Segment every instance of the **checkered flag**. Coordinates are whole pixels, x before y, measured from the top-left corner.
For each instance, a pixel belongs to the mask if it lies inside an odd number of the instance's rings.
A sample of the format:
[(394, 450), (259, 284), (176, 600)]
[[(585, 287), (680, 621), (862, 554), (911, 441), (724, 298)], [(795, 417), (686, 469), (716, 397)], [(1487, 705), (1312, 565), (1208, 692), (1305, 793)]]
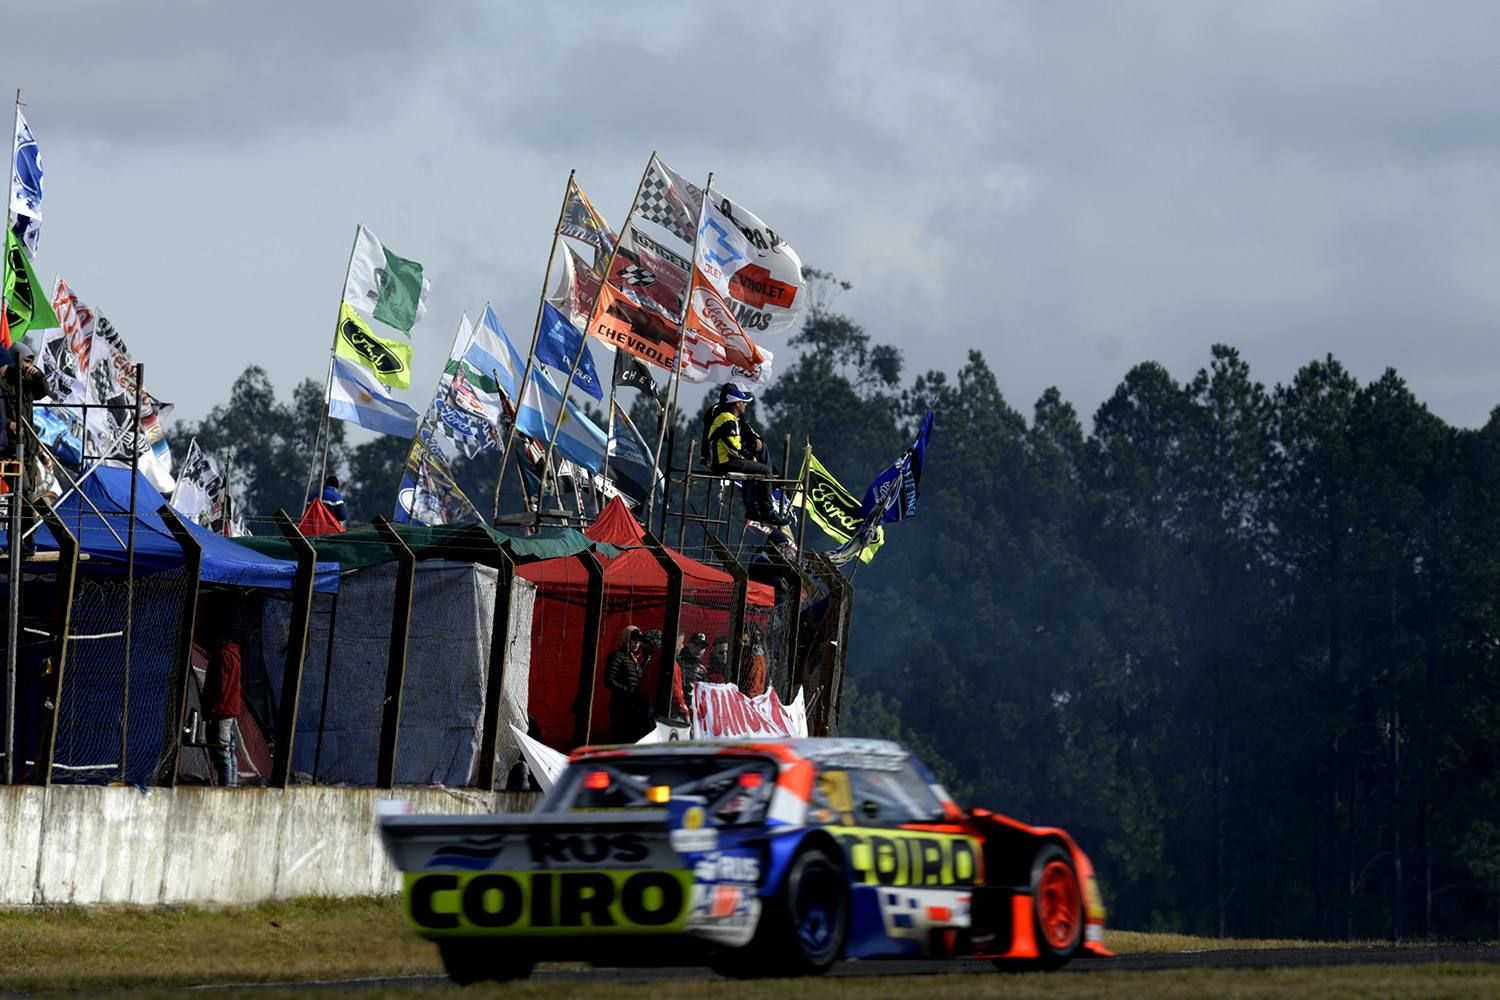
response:
[(682, 178), (657, 158), (653, 156), (640, 191), (636, 212), (642, 217), (664, 227), (688, 244), (694, 243), (697, 215), (703, 191)]
[(637, 264), (631, 264), (621, 269), (620, 276), (629, 285), (638, 285), (644, 287), (655, 284), (658, 280), (653, 273)]

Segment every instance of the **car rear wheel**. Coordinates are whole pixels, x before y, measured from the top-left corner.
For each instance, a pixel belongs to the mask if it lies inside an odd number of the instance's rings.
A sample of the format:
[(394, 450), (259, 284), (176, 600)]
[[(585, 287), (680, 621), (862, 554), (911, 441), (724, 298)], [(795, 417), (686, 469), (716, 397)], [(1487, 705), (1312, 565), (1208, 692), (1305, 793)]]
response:
[(713, 961), (714, 970), (735, 978), (808, 976), (825, 974), (843, 953), (848, 927), (848, 888), (842, 863), (821, 847), (810, 847), (800, 852), (792, 862), (781, 893), (768, 901), (754, 939), (745, 947), (722, 953)]
[(1082, 885), (1071, 859), (1063, 848), (1055, 844), (1048, 844), (1039, 851), (1033, 863), (1031, 882), (1037, 946), (1043, 964), (1049, 968), (1061, 967), (1075, 954), (1081, 943), (1084, 930), (1084, 907)]
[(456, 985), (465, 986), (485, 980), (503, 981), (528, 978), (534, 969), (535, 961), (504, 950), (504, 946), (491, 942), (454, 940), (439, 942), (439, 949), (445, 972)]

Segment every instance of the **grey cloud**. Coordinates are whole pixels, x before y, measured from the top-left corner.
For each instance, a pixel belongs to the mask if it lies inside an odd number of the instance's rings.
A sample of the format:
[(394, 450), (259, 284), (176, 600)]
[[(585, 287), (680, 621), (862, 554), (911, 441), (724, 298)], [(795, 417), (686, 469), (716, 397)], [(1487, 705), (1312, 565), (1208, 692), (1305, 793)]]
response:
[(390, 106), (405, 99), (406, 87), (423, 66), (439, 22), (439, 5), (388, 0), (362, 0), (357, 4), (309, 3), (284, 0), (250, 3), (189, 3), (166, 0), (67, 0), (11, 0), (3, 14), (7, 38), (36, 40), (34, 44), (9, 46), (8, 63), (31, 101), (47, 106), (55, 118), (49, 129), (57, 136), (82, 136), (113, 145), (164, 145), (268, 139), (287, 131), (356, 123), (375, 130), (390, 126)]

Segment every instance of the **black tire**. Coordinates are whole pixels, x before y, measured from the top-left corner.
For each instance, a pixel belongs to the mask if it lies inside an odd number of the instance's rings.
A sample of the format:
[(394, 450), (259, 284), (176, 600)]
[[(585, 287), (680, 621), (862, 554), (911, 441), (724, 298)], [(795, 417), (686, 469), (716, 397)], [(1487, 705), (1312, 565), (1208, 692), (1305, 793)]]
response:
[(1083, 888), (1070, 854), (1058, 844), (1048, 843), (1040, 849), (1033, 861), (1031, 876), (1034, 932), (1041, 964), (1044, 968), (1053, 969), (1063, 966), (1076, 954), (1082, 943), (1086, 916)]
[(438, 943), (441, 958), (447, 975), (456, 985), (465, 986), (485, 980), (504, 981), (529, 978), (534, 968), (536, 961), (518, 955), (510, 950), (516, 946), (515, 942), (504, 943), (469, 940), (449, 940)]
[(711, 965), (720, 974), (735, 978), (784, 977), (824, 975), (842, 955), (849, 925), (848, 883), (842, 862), (822, 847), (814, 846), (803, 849), (793, 860), (780, 893), (768, 900), (754, 939), (746, 947), (718, 953)]

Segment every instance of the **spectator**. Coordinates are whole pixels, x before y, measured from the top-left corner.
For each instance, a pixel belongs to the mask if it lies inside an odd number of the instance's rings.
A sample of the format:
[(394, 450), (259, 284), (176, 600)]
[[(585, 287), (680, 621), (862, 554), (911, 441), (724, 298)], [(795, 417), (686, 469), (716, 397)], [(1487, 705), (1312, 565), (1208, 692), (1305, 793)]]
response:
[(749, 623), (741, 640), (741, 670), (743, 681), (740, 686), (744, 694), (752, 698), (765, 692), (767, 684), (766, 652), (759, 627), (753, 623)]
[(208, 645), (209, 661), (202, 693), (203, 715), (208, 724), (207, 739), (211, 759), (220, 784), (226, 787), (238, 785), (238, 756), (237, 719), (242, 709), (241, 684), (241, 652), (232, 624), (226, 627), (217, 623), (208, 615), (203, 615), (203, 627), (209, 630), (224, 629), (216, 635), (212, 630)]
[[(33, 415), (35, 399), (46, 396), (49, 390), (46, 378), (34, 363), (34, 353), (24, 344), (18, 343), (8, 350), (0, 348), (0, 393), (4, 406), (4, 445), (0, 457), (14, 458), (25, 430), (34, 428)], [(22, 555), (27, 558), (35, 549), (35, 536), (32, 530), (35, 515), (32, 499), (37, 490), (39, 465), (36, 460), (39, 450), (34, 436), (28, 436), (25, 441), (26, 462), (21, 471), (21, 483), (7, 483), (7, 489), (17, 489), (21, 498), (22, 538)], [(20, 373), (19, 387), (17, 381), (17, 369)]]
[(721, 635), (714, 640), (713, 648), (710, 654), (706, 672), (706, 680), (710, 683), (726, 683), (730, 682), (729, 672), (730, 662), (729, 654), (730, 650), (730, 637), (726, 635)]
[(678, 657), (678, 663), (687, 707), (691, 707), (693, 692), (696, 685), (706, 679), (707, 669), (703, 659), (708, 643), (706, 635), (700, 632), (693, 635), (686, 640)]
[[(531, 770), (524, 754), (520, 754), (508, 775), (505, 787), (507, 791), (517, 791), (521, 790), (542, 791), (539, 781)], [(538, 723), (534, 716), (528, 714), (527, 736), (539, 742), (542, 742), (542, 734)]]
[(777, 526), (786, 526), (791, 519), (773, 506), (768, 485), (764, 480), (772, 475), (772, 468), (766, 463), (764, 442), (744, 417), (754, 397), (733, 383), (727, 383), (721, 388), (720, 401), (706, 416), (706, 429), (703, 443), (710, 470), (717, 474), (734, 473), (749, 476), (742, 486), (747, 519)]
[(317, 494), (309, 494), (306, 504), (310, 505), (314, 499), (320, 499), (333, 517), (341, 524), (347, 522), (347, 511), (344, 497), (340, 491), (340, 482), (337, 476), (331, 474), (326, 477), (321, 492)]
[(645, 657), (644, 635), (636, 625), (627, 625), (622, 632), (620, 646), (610, 654), (605, 667), (605, 685), (611, 693), (609, 711), (612, 743), (634, 743), (654, 725), (650, 705), (639, 689)]

